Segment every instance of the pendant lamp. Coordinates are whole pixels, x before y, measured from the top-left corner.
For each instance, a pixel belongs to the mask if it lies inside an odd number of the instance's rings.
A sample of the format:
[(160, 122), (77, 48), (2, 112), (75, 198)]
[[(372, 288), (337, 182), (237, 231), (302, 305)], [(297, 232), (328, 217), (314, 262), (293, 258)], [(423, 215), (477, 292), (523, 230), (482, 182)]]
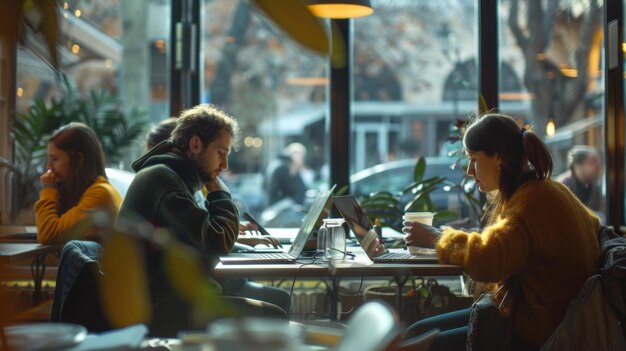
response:
[(370, 4), (370, 0), (310, 0), (306, 2), (309, 11), (315, 16), (324, 18), (343, 19), (367, 16), (373, 13), (374, 11)]

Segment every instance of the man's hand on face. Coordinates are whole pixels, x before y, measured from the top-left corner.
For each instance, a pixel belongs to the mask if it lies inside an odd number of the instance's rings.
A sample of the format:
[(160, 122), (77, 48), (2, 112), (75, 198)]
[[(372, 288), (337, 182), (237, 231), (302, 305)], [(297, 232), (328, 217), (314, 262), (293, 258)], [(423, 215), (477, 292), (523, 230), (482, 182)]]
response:
[(206, 180), (205, 185), (206, 187), (209, 192), (216, 191), (225, 191), (230, 193), (229, 189), (228, 188), (224, 182), (218, 177), (215, 178), (207, 181)]

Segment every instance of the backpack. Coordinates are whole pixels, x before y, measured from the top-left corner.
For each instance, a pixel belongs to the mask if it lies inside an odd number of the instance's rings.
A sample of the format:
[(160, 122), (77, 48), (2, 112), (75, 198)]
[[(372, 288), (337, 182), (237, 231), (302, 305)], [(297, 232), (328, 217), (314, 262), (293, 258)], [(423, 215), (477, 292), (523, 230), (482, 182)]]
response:
[(615, 313), (619, 321), (625, 338), (626, 338), (626, 238), (619, 235), (609, 226), (603, 226), (600, 231), (598, 237), (601, 253), (601, 266), (599, 271), (603, 293), (605, 298)]
[(602, 227), (598, 234), (601, 253), (601, 262), (599, 270), (587, 280), (577, 296), (570, 301), (565, 317), (541, 348), (542, 351), (599, 350), (626, 350), (626, 305), (625, 301), (626, 283), (626, 238), (621, 237), (610, 227)]

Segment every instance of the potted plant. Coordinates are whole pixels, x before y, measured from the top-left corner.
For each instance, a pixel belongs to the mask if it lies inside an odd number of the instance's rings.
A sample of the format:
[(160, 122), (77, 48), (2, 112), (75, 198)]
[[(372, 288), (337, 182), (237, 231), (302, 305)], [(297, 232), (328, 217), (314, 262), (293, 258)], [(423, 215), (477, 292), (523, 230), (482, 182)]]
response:
[(456, 185), (447, 181), (445, 177), (438, 176), (427, 178), (423, 178), (427, 165), (424, 157), (419, 157), (416, 163), (413, 173), (413, 181), (405, 187), (400, 192), (394, 193), (387, 191), (380, 191), (369, 194), (360, 200), (362, 206), (364, 211), (372, 221), (376, 223), (380, 226), (385, 226), (390, 227), (400, 232), (402, 228), (402, 215), (408, 211), (417, 211), (434, 212), (438, 221), (444, 221), (454, 219), (459, 215), (449, 210), (438, 211), (430, 197), (430, 193), (439, 187), (445, 184), (451, 186)]
[(55, 99), (48, 104), (41, 98), (36, 98), (26, 112), (16, 114), (16, 118), (11, 127), (10, 136), (14, 144), (14, 159), (10, 160), (0, 157), (0, 169), (7, 168), (11, 175), (12, 200), (11, 204), (10, 221), (15, 222), (22, 210), (31, 208), (38, 197), (39, 178), (44, 169), (47, 151), (47, 139), (52, 132), (63, 125), (72, 122), (82, 122), (92, 128), (101, 141), (108, 163), (114, 163), (120, 160), (126, 148), (132, 145), (136, 138), (143, 134), (148, 122), (145, 114), (134, 108), (127, 112), (123, 111), (120, 101), (117, 97), (107, 92), (91, 90), (86, 96), (79, 95), (66, 76), (62, 76), (62, 98)]
[[(469, 177), (465, 177), (458, 183), (451, 182), (443, 176), (424, 178), (427, 163), (425, 157), (419, 157), (415, 165), (413, 173), (413, 181), (396, 194), (388, 191), (381, 191), (370, 194), (361, 199), (363, 210), (376, 225), (390, 227), (401, 233), (402, 228), (402, 217), (404, 213), (409, 211), (422, 212), (435, 212), (435, 225), (445, 223), (457, 219), (462, 214), (464, 218), (463, 224), (469, 227), (477, 227), (482, 215), (483, 199), (476, 195), (476, 183)], [(452, 194), (458, 196), (463, 209), (461, 213), (448, 210), (439, 210), (431, 200), (430, 194), (439, 187)], [(463, 153), (460, 144), (465, 121), (458, 120), (452, 127), (448, 140), (452, 146), (448, 156), (457, 158), (450, 169), (451, 173), (454, 167), (462, 166)]]

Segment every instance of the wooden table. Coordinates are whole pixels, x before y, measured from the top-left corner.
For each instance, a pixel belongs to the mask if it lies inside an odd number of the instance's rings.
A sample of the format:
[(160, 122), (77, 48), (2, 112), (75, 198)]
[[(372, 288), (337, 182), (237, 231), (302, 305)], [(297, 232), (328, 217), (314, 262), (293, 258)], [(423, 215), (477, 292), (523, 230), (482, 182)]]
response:
[(30, 225), (0, 225), (0, 236), (7, 234), (28, 233), (36, 233), (37, 229), (36, 226)]
[(36, 226), (9, 225), (8, 225), (0, 225), (0, 242), (37, 242), (37, 238), (36, 235), (37, 231)]
[[(286, 244), (288, 245), (292, 243), (298, 232), (299, 228), (283, 228), (271, 227), (266, 229), (271, 235), (279, 240), (281, 244)], [(396, 231), (393, 229), (385, 226), (382, 230), (383, 236), (386, 238), (403, 238), (404, 234)], [(354, 234), (349, 233), (351, 238), (354, 238)]]
[(214, 270), (216, 276), (225, 278), (240, 277), (262, 277), (266, 278), (299, 276), (304, 277), (358, 277), (363, 276), (374, 277), (378, 276), (382, 277), (414, 275), (431, 276), (447, 276), (462, 275), (462, 270), (461, 266), (438, 264), (373, 263), (364, 260), (344, 261), (332, 265), (328, 263), (319, 261), (315, 263), (305, 259), (293, 264), (225, 264), (219, 263)]
[(0, 268), (3, 269), (7, 266), (20, 261), (28, 259), (32, 259), (31, 268), (31, 273), (33, 278), (34, 288), (33, 298), (36, 305), (41, 301), (41, 291), (42, 281), (45, 271), (45, 264), (44, 262), (46, 255), (59, 251), (61, 247), (54, 245), (42, 245), (38, 243), (26, 243), (4, 242), (0, 242)]
[(214, 268), (214, 273), (217, 277), (226, 278), (244, 277), (257, 278), (295, 277), (302, 278), (328, 278), (332, 279), (331, 300), (331, 314), (337, 315), (338, 287), (339, 279), (343, 277), (393, 277), (397, 285), (396, 303), (399, 315), (402, 315), (403, 297), (403, 288), (410, 277), (417, 276), (460, 276), (463, 272), (460, 266), (433, 263), (427, 264), (387, 263), (373, 263), (363, 254), (357, 253), (354, 260), (346, 260), (332, 263), (304, 259), (294, 264), (225, 264), (220, 263)]

